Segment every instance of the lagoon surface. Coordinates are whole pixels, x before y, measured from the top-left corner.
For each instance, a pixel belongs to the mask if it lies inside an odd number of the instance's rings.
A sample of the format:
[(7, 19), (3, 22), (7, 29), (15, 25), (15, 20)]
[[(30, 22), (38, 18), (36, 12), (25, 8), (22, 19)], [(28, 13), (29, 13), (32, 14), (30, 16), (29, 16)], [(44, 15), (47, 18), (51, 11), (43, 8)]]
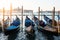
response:
[(19, 32), (15, 34), (9, 35), (5, 36), (7, 35), (4, 35), (4, 33), (0, 33), (0, 40), (60, 40), (60, 36), (51, 35), (45, 34), (41, 32), (38, 32), (38, 30), (35, 30), (35, 36), (31, 37), (27, 37), (26, 35), (28, 34), (25, 34), (24, 30), (23, 33), (21, 29)]

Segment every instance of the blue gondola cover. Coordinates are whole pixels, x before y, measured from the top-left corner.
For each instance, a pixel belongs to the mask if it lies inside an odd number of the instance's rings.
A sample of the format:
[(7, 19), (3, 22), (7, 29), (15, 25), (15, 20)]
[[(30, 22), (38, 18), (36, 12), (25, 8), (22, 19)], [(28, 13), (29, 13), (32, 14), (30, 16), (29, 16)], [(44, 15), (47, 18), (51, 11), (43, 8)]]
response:
[(26, 16), (25, 22), (25, 26), (28, 27), (31, 25), (33, 28), (35, 26), (34, 22), (27, 17)]
[(16, 26), (12, 25), (8, 27), (7, 26), (6, 30), (13, 30), (19, 27), (20, 26)]
[(44, 16), (44, 20), (49, 23), (52, 24), (52, 19), (48, 18), (45, 14)]
[(20, 19), (18, 18), (16, 18), (16, 21), (15, 19), (11, 25), (17, 26), (20, 25)]

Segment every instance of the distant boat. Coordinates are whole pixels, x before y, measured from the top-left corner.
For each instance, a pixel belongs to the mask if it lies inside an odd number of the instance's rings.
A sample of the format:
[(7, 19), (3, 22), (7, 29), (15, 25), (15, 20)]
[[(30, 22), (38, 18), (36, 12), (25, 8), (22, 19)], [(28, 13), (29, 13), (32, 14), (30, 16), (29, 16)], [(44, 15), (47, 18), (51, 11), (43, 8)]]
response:
[(28, 17), (27, 15), (25, 21), (26, 32), (27, 34), (32, 35), (33, 35), (35, 31), (34, 28), (35, 25), (33, 21), (29, 18)]
[(16, 16), (16, 18), (13, 22), (9, 27), (5, 28), (5, 31), (4, 31), (6, 35), (18, 32), (20, 28), (19, 29), (20, 25), (19, 27), (20, 23), (20, 19)]
[[(52, 25), (52, 21), (53, 23), (52, 19), (49, 18), (45, 15), (44, 14), (44, 19), (47, 23), (48, 24)], [(55, 19), (54, 22), (54, 26), (57, 26), (57, 23)]]
[[(38, 23), (39, 25), (37, 27), (38, 31), (40, 31), (44, 33), (44, 34), (55, 35), (56, 35), (57, 37), (58, 33), (57, 29), (54, 28), (49, 26), (46, 24), (45, 23), (43, 20), (39, 20), (38, 19), (37, 17), (34, 16), (34, 17), (35, 24), (37, 20), (40, 21)], [(37, 18), (36, 20), (35, 18), (36, 18)]]

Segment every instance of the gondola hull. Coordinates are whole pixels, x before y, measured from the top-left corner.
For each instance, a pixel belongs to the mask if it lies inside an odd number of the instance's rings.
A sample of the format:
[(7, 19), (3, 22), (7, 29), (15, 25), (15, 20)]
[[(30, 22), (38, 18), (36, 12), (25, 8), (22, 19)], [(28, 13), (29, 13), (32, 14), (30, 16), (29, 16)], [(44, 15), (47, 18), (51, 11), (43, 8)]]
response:
[(34, 31), (33, 29), (29, 31), (25, 30), (25, 32), (27, 35), (25, 36), (29, 37), (32, 37), (33, 36), (34, 38), (35, 34), (35, 29)]
[[(15, 33), (19, 32), (20, 28), (18, 25), (17, 27), (15, 26), (12, 27), (16, 27), (12, 29), (10, 28), (4, 29), (4, 34), (7, 35), (15, 34)], [(10, 25), (10, 27), (11, 27), (11, 26)]]
[(52, 31), (41, 28), (37, 28), (39, 32), (40, 31), (43, 32), (45, 34), (49, 35), (53, 35), (58, 36), (58, 34), (59, 36), (58, 31), (53, 31), (55, 32)]
[(35, 30), (33, 29), (32, 29), (29, 31), (25, 30), (26, 33), (30, 34), (34, 34)]
[(0, 27), (0, 32), (2, 32), (2, 27)]
[(25, 31), (25, 32), (27, 35), (25, 36), (32, 37), (30, 36), (35, 36), (35, 30), (31, 27), (27, 27)]

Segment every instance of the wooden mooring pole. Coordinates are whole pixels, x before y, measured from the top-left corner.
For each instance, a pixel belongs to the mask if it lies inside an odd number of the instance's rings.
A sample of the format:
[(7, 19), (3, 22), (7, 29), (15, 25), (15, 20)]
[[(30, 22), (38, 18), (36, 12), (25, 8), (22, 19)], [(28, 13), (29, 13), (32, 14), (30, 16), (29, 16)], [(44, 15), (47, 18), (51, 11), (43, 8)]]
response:
[(55, 16), (55, 7), (53, 7), (52, 19), (52, 26), (54, 26), (54, 22)]
[(34, 20), (34, 15), (32, 10), (32, 20)]
[(3, 15), (2, 26), (2, 30), (4, 33), (4, 19), (5, 9), (3, 7)]
[[(38, 7), (38, 18), (40, 21), (40, 7)], [(40, 27), (38, 24), (38, 29)]]
[(12, 4), (10, 4), (10, 20), (9, 27), (11, 22), (12, 16)]
[(23, 29), (23, 5), (22, 7), (21, 15), (22, 23), (22, 31)]
[[(57, 24), (58, 28), (58, 33), (60, 33), (60, 22), (58, 17), (58, 20)], [(58, 16), (60, 15), (59, 13), (60, 13), (58, 10)]]
[(40, 21), (40, 7), (38, 7), (38, 18)]
[(41, 16), (41, 21), (43, 17), (42, 12), (42, 8), (41, 10), (41, 14), (40, 12)]

